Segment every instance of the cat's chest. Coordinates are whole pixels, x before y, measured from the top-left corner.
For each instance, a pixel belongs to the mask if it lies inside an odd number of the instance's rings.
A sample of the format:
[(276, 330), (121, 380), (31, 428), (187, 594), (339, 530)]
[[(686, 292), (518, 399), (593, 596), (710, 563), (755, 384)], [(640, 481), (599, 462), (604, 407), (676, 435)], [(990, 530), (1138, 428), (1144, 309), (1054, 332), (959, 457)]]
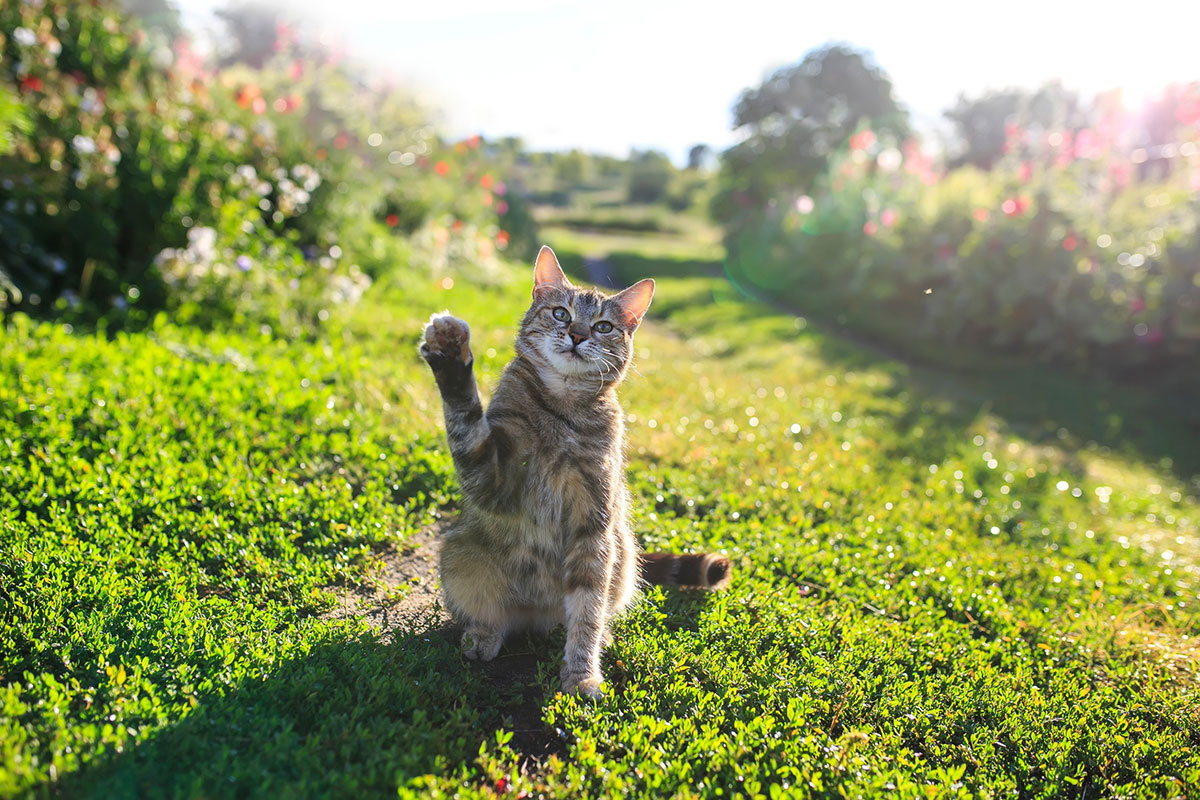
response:
[(594, 442), (584, 445), (565, 440), (565, 447), (549, 448), (533, 453), (526, 483), (524, 510), (539, 526), (559, 527), (584, 525), (590, 520), (606, 516), (606, 508), (617, 487), (621, 470), (619, 442)]

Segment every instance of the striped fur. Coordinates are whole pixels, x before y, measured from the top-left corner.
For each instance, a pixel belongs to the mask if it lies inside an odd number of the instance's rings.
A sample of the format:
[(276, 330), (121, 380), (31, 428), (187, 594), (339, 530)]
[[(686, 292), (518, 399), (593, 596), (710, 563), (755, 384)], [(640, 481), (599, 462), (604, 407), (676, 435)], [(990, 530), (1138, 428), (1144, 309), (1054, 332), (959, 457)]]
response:
[(633, 335), (651, 301), (654, 282), (645, 280), (614, 296), (570, 286), (550, 248), (543, 248), (537, 260), (532, 304), (519, 327), (515, 357), (502, 374), (486, 413), (478, 397), (467, 323), (445, 314), (431, 317), (419, 350), (432, 369), (442, 397), (448, 441), (462, 490), (462, 513), (443, 535), (440, 569), (446, 607), (464, 627), (462, 650), (467, 659), (494, 659), (507, 634), (517, 629), (547, 629), (565, 623), (567, 634), (562, 680), (564, 690), (596, 697), (601, 691), (600, 656), (610, 620), (632, 602), (641, 577), (649, 582), (719, 588), (728, 582), (729, 562), (722, 556), (642, 555), (628, 523), (629, 494), (624, 482), (624, 418), (615, 393), (633, 358)]

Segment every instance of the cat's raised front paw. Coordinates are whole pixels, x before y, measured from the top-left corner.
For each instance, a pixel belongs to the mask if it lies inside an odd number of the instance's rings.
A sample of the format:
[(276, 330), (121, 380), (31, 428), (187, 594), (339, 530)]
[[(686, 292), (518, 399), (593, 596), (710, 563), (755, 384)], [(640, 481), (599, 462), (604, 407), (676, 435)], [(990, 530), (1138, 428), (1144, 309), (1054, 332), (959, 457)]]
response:
[(467, 323), (447, 313), (440, 313), (432, 315), (424, 331), (423, 338), (419, 346), (420, 355), (429, 362), (450, 360), (465, 364), (470, 363), (472, 356), (470, 348), (470, 330)]

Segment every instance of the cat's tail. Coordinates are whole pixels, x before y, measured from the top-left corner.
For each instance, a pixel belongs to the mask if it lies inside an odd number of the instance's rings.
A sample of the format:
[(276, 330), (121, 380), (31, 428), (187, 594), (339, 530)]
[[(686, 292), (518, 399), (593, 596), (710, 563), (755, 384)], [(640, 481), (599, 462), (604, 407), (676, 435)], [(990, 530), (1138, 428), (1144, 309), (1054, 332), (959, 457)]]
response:
[(640, 557), (640, 573), (643, 580), (649, 584), (698, 588), (712, 590), (724, 589), (729, 585), (731, 577), (731, 562), (727, 556), (713, 553), (699, 554), (643, 553)]

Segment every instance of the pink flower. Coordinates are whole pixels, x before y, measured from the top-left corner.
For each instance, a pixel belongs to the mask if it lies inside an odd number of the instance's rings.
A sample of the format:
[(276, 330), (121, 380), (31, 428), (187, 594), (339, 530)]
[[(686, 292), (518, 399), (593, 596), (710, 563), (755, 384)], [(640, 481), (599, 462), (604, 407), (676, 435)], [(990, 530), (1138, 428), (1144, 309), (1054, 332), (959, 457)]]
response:
[(895, 211), (891, 209), (884, 209), (880, 216), (880, 221), (884, 227), (891, 227), (897, 222), (897, 215)]
[(1062, 240), (1062, 245), (1063, 249), (1069, 252), (1075, 250), (1078, 245), (1078, 240), (1074, 234), (1069, 234)]
[(1028, 198), (1021, 196), (1006, 199), (1002, 204), (1001, 209), (1006, 216), (1018, 216), (1024, 213), (1028, 209), (1029, 205)]
[(874, 221), (868, 220), (863, 226), (863, 232), (868, 236), (872, 236), (876, 234), (878, 230), (878, 226)]
[(1113, 163), (1110, 167), (1110, 175), (1119, 188), (1125, 188), (1129, 183), (1132, 172), (1132, 167), (1127, 163), (1119, 162)]
[(1029, 181), (1032, 175), (1032, 166), (1027, 160), (1026, 162), (1022, 162), (1018, 169), (1018, 178), (1023, 184)]
[(1101, 152), (1101, 141), (1099, 136), (1091, 129), (1084, 129), (1079, 131), (1075, 138), (1075, 157), (1081, 159), (1093, 159), (1099, 157)]
[(1139, 297), (1135, 297), (1130, 303), (1130, 311), (1133, 313), (1139, 313), (1145, 309), (1145, 301)]
[(869, 130), (863, 130), (850, 137), (849, 142), (849, 147), (851, 151), (864, 150), (870, 148), (875, 143), (876, 139), (875, 134)]

